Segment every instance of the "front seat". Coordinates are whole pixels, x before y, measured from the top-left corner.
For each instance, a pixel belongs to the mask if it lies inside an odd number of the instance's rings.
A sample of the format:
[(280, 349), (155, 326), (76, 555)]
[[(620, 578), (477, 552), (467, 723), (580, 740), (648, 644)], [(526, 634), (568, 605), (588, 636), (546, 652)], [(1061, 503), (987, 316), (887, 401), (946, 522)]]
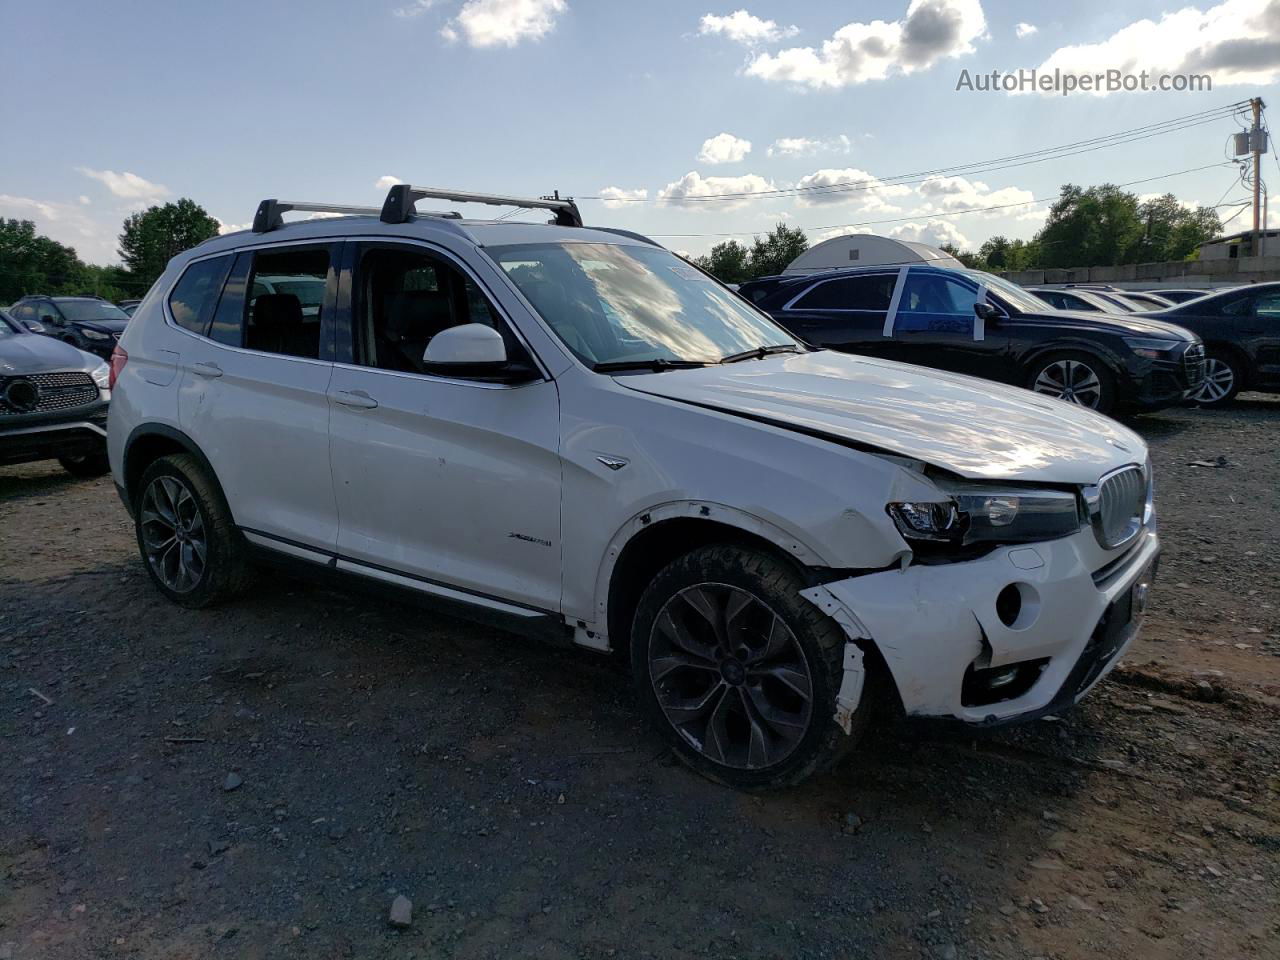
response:
[(270, 293), (261, 295), (253, 302), (251, 323), (247, 332), (246, 347), (253, 350), (307, 358), (317, 358), (319, 353), (319, 322), (305, 323), (300, 300), (295, 294)]

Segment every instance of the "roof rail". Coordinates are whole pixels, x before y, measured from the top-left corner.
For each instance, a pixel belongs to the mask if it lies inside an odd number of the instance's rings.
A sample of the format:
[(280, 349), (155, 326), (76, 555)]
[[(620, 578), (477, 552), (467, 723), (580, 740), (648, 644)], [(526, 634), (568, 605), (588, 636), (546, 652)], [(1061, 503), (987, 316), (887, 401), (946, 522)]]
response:
[(582, 227), (583, 221), (575, 202), (571, 199), (561, 199), (557, 191), (553, 197), (526, 198), (397, 184), (391, 187), (381, 211), (381, 221), (393, 224), (406, 222), (415, 212), (415, 205), (418, 200), (429, 198), (440, 199), (463, 203), (474, 203), (532, 209), (546, 209), (555, 212), (554, 223), (561, 226)]
[(252, 231), (256, 233), (265, 233), (283, 226), (283, 214), (292, 211), (319, 212), (346, 215), (376, 215), (380, 212), (378, 208), (372, 207), (341, 205), (335, 204), (266, 199), (260, 203), (254, 217)]

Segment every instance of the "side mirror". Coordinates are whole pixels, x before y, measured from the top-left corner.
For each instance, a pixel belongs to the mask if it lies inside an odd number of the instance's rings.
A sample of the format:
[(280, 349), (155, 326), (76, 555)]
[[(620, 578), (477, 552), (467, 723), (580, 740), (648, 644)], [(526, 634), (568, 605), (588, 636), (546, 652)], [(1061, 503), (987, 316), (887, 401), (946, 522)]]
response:
[(977, 302), (974, 306), (975, 315), (988, 322), (998, 319), (1000, 315), (994, 306), (986, 302)]
[(476, 322), (446, 329), (435, 335), (428, 344), (423, 357), (425, 366), (457, 370), (463, 368), (478, 370), (495, 371), (505, 366), (508, 362), (505, 343), (501, 335), (491, 327)]

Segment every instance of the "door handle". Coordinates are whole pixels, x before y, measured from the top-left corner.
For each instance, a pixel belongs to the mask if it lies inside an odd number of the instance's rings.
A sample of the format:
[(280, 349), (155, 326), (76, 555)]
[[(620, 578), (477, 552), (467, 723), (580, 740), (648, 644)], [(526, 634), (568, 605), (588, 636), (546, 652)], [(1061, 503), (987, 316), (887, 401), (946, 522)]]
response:
[(199, 376), (207, 378), (217, 378), (222, 376), (223, 372), (219, 366), (214, 363), (197, 362), (192, 364), (191, 368), (192, 372)]
[(378, 407), (378, 402), (361, 389), (352, 391), (338, 391), (333, 395), (335, 402), (348, 407), (364, 409), (370, 409)]

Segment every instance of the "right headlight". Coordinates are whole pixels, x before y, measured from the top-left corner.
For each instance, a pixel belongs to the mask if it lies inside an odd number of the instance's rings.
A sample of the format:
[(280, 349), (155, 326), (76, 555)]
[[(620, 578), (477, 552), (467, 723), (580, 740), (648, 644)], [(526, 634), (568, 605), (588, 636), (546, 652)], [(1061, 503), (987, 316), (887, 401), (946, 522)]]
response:
[(957, 485), (941, 488), (947, 499), (934, 502), (895, 502), (887, 505), (888, 513), (904, 538), (915, 543), (949, 543), (957, 546), (978, 543), (1022, 543), (1055, 539), (1076, 533), (1084, 523), (1077, 494), (1058, 490), (1026, 489), (970, 484)]

